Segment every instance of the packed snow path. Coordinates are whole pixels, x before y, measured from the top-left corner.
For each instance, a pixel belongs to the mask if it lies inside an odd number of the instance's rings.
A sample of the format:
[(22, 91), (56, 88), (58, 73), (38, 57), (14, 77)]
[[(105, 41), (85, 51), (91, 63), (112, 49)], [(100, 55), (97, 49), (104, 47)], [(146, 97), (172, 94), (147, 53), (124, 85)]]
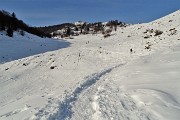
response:
[[(151, 119), (155, 120), (156, 119), (151, 117), (153, 116), (144, 109), (146, 108), (142, 108), (136, 105), (136, 102), (127, 94), (123, 91), (111, 81), (106, 76), (113, 70), (119, 67), (123, 66), (123, 64), (121, 64), (114, 67), (92, 75), (85, 78), (86, 81), (81, 85), (74, 90), (70, 95), (67, 95), (65, 99), (60, 103), (58, 111), (47, 119), (52, 120), (66, 120), (70, 119), (75, 120), (83, 119), (83, 120), (87, 119), (98, 120), (108, 120), (112, 119), (117, 120), (121, 119), (126, 120), (132, 119), (147, 120), (151, 120)], [(46, 111), (43, 111), (43, 115), (40, 116), (45, 116)]]
[[(22, 45), (27, 45), (23, 40), (18, 40), (19, 36), (11, 39), (1, 33), (0, 36), (3, 40), (0, 39), (0, 42), (9, 46), (8, 42), (18, 42), (14, 45), (22, 44), (18, 50), (23, 52), (11, 51), (10, 47), (2, 48), (4, 52), (0, 54), (1, 59), (3, 63), (0, 64), (0, 120), (57, 120), (71, 119), (78, 120), (85, 119), (92, 120), (96, 119), (101, 120), (118, 119), (129, 120), (179, 120), (180, 116), (180, 59), (180, 10), (159, 20), (144, 24), (131, 25), (124, 28), (118, 28), (118, 32), (113, 32), (111, 36), (105, 39), (101, 34), (93, 35), (82, 35), (66, 41), (59, 41), (65, 43), (63, 48), (60, 43), (54, 49), (54, 42), (41, 40), (40, 44), (37, 37), (30, 35), (32, 40), (28, 41), (28, 45), (31, 48), (35, 43), (38, 47), (43, 41), (43, 45), (51, 43), (52, 46), (44, 46), (45, 50), (38, 48), (32, 53), (30, 52), (27, 54), (23, 51), (30, 50)], [(154, 31), (158, 30), (164, 31), (161, 35), (155, 36)], [(56, 50), (44, 53), (49, 50)], [(42, 53), (37, 55), (37, 53)], [(10, 60), (10, 62), (5, 61)]]
[(110, 72), (114, 69), (122, 65), (117, 65), (117, 66), (110, 68), (99, 73), (96, 73), (92, 75), (85, 78), (85, 82), (75, 89), (75, 91), (70, 94), (71, 95), (66, 96), (65, 100), (60, 103), (59, 109), (58, 113), (57, 113), (49, 118), (50, 119), (60, 119), (60, 120), (62, 119), (71, 118), (73, 113), (72, 108), (73, 107), (72, 104), (75, 104), (77, 100), (78, 102), (78, 98), (85, 90), (86, 92), (86, 90), (91, 88), (91, 86), (94, 86), (101, 78), (102, 77)]

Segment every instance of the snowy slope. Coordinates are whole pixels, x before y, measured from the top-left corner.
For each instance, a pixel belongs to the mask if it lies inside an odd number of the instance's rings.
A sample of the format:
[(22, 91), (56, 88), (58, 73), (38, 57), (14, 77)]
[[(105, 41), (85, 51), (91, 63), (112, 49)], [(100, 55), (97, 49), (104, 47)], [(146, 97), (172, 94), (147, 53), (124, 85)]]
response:
[(57, 50), (63, 48), (67, 47), (71, 44), (70, 43), (65, 41), (59, 40), (59, 41), (46, 38), (41, 38), (37, 36), (30, 34), (26, 32), (25, 31), (25, 36), (21, 36), (19, 32), (14, 32), (14, 34), (13, 38), (7, 36), (5, 32), (0, 32), (0, 63), (2, 63), (15, 60), (26, 57), (42, 53), (49, 51)]
[[(66, 40), (72, 45), (64, 47), (64, 49), (57, 48), (50, 52), (40, 51), (42, 49), (38, 47), (36, 53), (42, 53), (38, 55), (22, 53), (26, 47), (21, 47), (19, 50), (22, 54), (21, 59), (14, 60), (18, 58), (13, 57), (12, 61), (0, 65), (0, 119), (5, 120), (13, 119), (18, 120), (30, 119), (37, 120), (63, 120), (67, 119), (78, 120), (108, 120), (112, 119), (133, 120), (179, 120), (180, 116), (180, 77), (178, 76), (180, 73), (180, 10), (173, 13), (158, 20), (148, 23), (129, 26), (125, 28), (119, 28), (117, 32), (113, 32), (111, 37), (104, 39), (102, 35), (85, 35), (79, 36), (74, 39)], [(148, 29), (160, 30), (164, 32), (160, 36), (156, 36), (151, 32), (143, 33)], [(51, 40), (44, 41), (41, 39), (44, 44), (49, 45)], [(1, 50), (7, 50), (8, 46)], [(2, 42), (7, 43), (5, 38)], [(31, 40), (36, 42), (35, 37)], [(60, 46), (62, 41), (54, 41), (55, 42), (60, 42)], [(148, 38), (143, 38), (146, 36), (151, 36)], [(14, 54), (9, 54), (7, 51), (10, 57)], [(54, 42), (50, 45), (54, 46)], [(146, 49), (148, 45), (150, 49)], [(0, 36), (1, 39), (5, 36)], [(46, 49), (47, 51), (53, 49)]]

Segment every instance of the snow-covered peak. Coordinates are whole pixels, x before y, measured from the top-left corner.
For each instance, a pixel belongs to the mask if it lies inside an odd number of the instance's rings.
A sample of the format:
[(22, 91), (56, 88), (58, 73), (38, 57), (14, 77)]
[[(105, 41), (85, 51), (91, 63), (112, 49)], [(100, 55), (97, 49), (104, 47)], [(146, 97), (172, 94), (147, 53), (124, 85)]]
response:
[(107, 25), (109, 23), (107, 22), (103, 22), (102, 25)]
[(80, 21), (78, 21), (73, 24), (77, 25), (75, 26), (82, 25), (86, 22)]

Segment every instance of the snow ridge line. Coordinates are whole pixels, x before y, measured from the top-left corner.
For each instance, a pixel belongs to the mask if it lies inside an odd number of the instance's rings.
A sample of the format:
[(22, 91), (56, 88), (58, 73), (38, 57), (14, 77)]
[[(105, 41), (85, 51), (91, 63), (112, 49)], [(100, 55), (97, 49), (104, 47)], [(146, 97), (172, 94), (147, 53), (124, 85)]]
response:
[(77, 100), (79, 95), (85, 90), (93, 85), (99, 80), (100, 80), (101, 77), (109, 73), (114, 69), (124, 65), (125, 64), (121, 64), (117, 65), (108, 69), (106, 69), (99, 73), (95, 73), (85, 78), (86, 81), (74, 90), (71, 94), (66, 96), (64, 100), (65, 101), (60, 102), (58, 111), (54, 114), (49, 117), (48, 120), (63, 120), (72, 118), (73, 113), (72, 108), (74, 104)]

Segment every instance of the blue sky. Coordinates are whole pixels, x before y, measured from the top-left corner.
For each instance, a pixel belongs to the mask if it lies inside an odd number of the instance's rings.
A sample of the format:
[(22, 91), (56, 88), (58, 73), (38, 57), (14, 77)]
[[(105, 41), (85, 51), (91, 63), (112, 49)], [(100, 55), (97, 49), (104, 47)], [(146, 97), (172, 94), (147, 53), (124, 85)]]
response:
[(30, 25), (35, 26), (45, 26), (63, 23), (66, 22), (85, 21), (89, 22), (104, 21), (115, 20), (115, 19), (129, 23), (137, 23), (148, 22), (156, 19), (166, 15), (179, 9), (180, 9), (180, 0), (0, 0), (0, 9), (6, 10), (10, 12), (15, 12), (18, 18), (22, 19), (22, 20)]

